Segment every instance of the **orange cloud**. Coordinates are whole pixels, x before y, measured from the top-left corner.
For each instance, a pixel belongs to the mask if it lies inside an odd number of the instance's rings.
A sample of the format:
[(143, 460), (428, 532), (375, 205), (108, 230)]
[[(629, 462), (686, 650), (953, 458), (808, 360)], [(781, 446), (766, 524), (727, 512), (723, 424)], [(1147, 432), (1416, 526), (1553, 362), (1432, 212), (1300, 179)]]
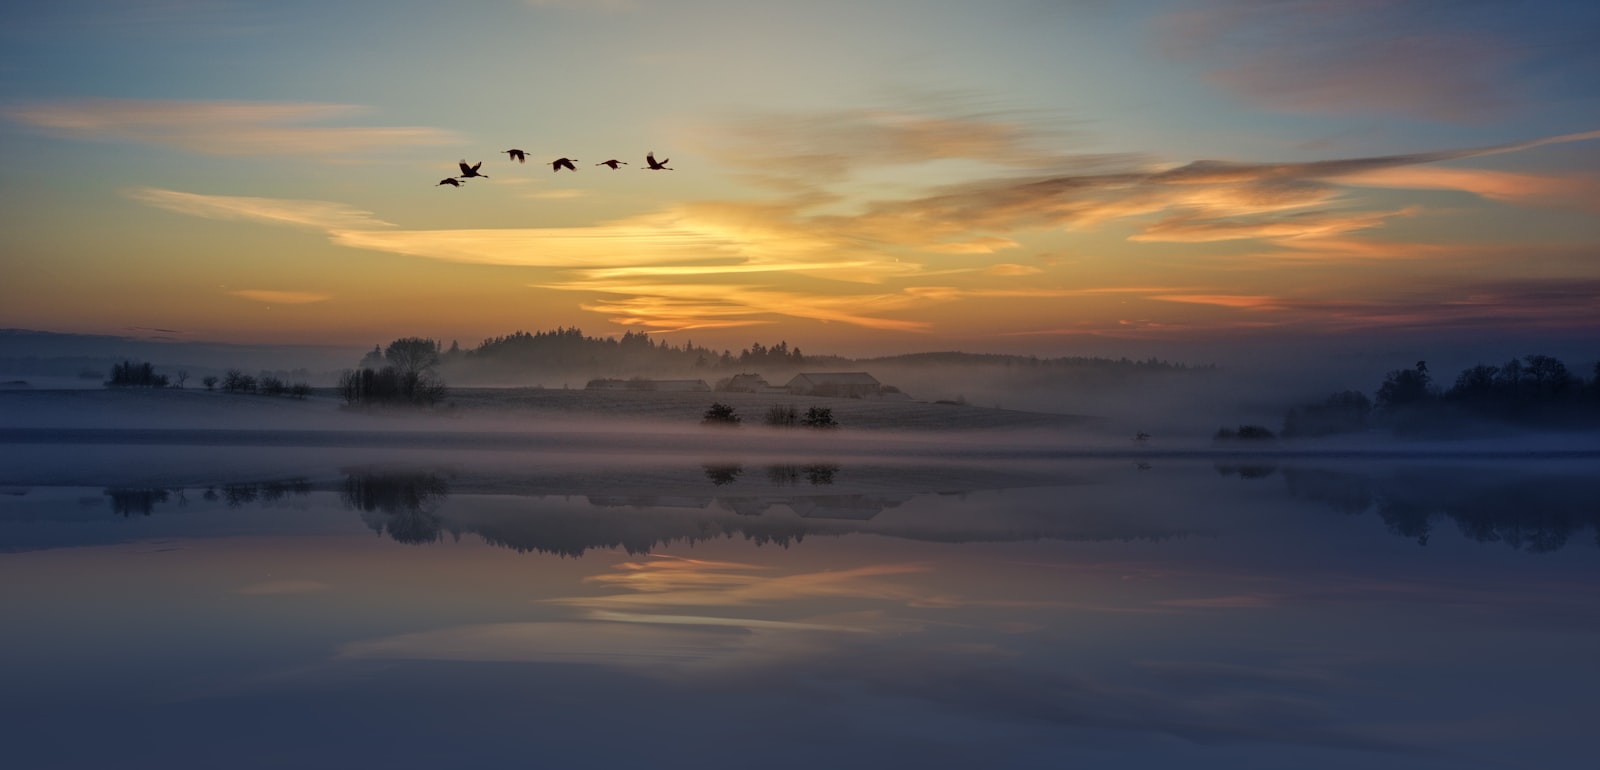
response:
[(1149, 299), (1172, 302), (1210, 305), (1249, 310), (1282, 310), (1286, 307), (1282, 302), (1273, 297), (1254, 295), (1192, 294), (1164, 294), (1150, 296)]
[(1574, 208), (1596, 211), (1600, 209), (1600, 182), (1591, 177), (1546, 176), (1497, 171), (1435, 167), (1403, 167), (1367, 171), (1336, 178), (1339, 182), (1352, 185), (1393, 189), (1458, 190), (1489, 199), (1506, 202)]
[(225, 291), (227, 294), (263, 303), (292, 305), (311, 304), (332, 300), (332, 295), (312, 292), (296, 291), (245, 289)]

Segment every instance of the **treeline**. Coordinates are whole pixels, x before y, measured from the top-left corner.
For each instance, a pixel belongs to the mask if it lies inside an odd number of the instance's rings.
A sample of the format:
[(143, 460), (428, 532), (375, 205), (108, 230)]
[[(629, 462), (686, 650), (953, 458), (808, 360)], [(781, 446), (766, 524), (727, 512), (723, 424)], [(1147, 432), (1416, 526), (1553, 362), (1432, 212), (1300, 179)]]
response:
[[(208, 375), (199, 380), (207, 391), (219, 389), (228, 393), (280, 396), (302, 399), (315, 392), (305, 381), (288, 381), (282, 372), (261, 371), (260, 377), (246, 374), (240, 368), (227, 369), (222, 376)], [(128, 360), (113, 365), (109, 379), (104, 383), (109, 387), (184, 388), (189, 376), (187, 370), (179, 370), (172, 376), (156, 372), (153, 364)]]
[(1596, 363), (1592, 378), (1586, 381), (1557, 358), (1545, 355), (1529, 355), (1497, 365), (1478, 364), (1459, 373), (1447, 388), (1437, 383), (1424, 360), (1409, 368), (1389, 371), (1370, 399), (1364, 392), (1349, 390), (1334, 393), (1321, 402), (1291, 408), (1284, 417), (1284, 436), (1319, 436), (1384, 428), (1399, 432), (1437, 432), (1477, 420), (1547, 428), (1588, 426), (1600, 423), (1600, 363)]
[(887, 364), (961, 366), (993, 366), (1024, 369), (1113, 369), (1155, 371), (1169, 371), (1212, 370), (1216, 367), (1210, 364), (1195, 366), (1167, 361), (1153, 357), (1142, 359), (1073, 356), (1048, 358), (1010, 354), (980, 354), (951, 351), (907, 354), (866, 359), (858, 362), (868, 364)]
[(791, 348), (785, 340), (770, 346), (757, 342), (737, 353), (726, 349), (719, 351), (687, 341), (682, 346), (659, 341), (647, 334), (629, 331), (618, 337), (590, 337), (577, 328), (559, 327), (553, 330), (530, 333), (519, 331), (509, 335), (486, 339), (475, 348), (467, 349), (455, 344), (441, 354), (440, 365), (444, 370), (469, 376), (524, 373), (532, 371), (577, 374), (590, 376), (649, 371), (731, 370), (757, 368), (797, 368), (812, 363), (798, 347)]
[[(1053, 382), (1065, 374), (1078, 377), (1113, 378), (1161, 373), (1215, 370), (1213, 365), (1192, 366), (1153, 358), (1140, 360), (1125, 358), (1081, 357), (1040, 358), (1036, 356), (950, 352), (924, 353), (861, 359), (830, 355), (809, 355), (785, 341), (767, 344), (758, 341), (740, 350), (717, 350), (687, 341), (680, 345), (661, 341), (646, 333), (629, 331), (618, 337), (591, 337), (576, 327), (559, 327), (550, 331), (524, 332), (489, 338), (469, 349), (454, 343), (439, 352), (438, 369), (455, 377), (479, 380), (533, 373), (578, 376), (586, 380), (600, 377), (619, 378), (645, 371), (708, 374), (757, 371), (778, 373), (841, 367), (916, 366), (956, 366), (1007, 370), (1019, 377)], [(378, 369), (384, 364), (385, 351), (376, 346), (362, 366)]]
[(241, 369), (228, 369), (220, 379), (215, 376), (208, 376), (202, 379), (202, 384), (209, 390), (220, 388), (225, 393), (257, 394), (273, 396), (286, 396), (297, 399), (302, 399), (312, 394), (313, 390), (308, 383), (301, 381), (291, 383), (274, 374), (263, 372), (259, 377), (246, 374)]

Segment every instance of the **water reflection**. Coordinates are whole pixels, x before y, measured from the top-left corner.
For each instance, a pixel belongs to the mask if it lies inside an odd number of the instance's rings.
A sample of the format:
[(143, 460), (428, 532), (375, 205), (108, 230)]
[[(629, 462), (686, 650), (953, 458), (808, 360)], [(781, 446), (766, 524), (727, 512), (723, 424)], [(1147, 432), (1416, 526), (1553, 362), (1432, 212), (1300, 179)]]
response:
[(1462, 534), (1476, 541), (1502, 543), (1513, 548), (1538, 553), (1558, 550), (1586, 530), (1594, 532), (1596, 546), (1600, 541), (1600, 478), (1528, 474), (1479, 468), (1468, 474), (1452, 468), (1403, 468), (1381, 475), (1326, 469), (1306, 468), (1284, 470), (1285, 485), (1293, 497), (1316, 501), (1337, 512), (1353, 516), (1372, 510), (1392, 533), (1426, 546), (1441, 520), (1453, 522)]
[[(1567, 767), (1588, 754), (1600, 564), (1585, 547), (1600, 480), (1570, 469), (1221, 463), (1160, 461), (1150, 470), (1118, 458), (1025, 475), (1020, 468), (752, 462), (719, 485), (696, 459), (649, 467), (328, 464), (325, 475), (200, 486), (128, 485), (18, 490), (0, 499), (0, 581), (19, 589), (1, 594), (0, 716), (19, 726), (5, 756), (16, 767), (133, 766), (110, 755), (127, 746), (171, 746), (165, 766), (221, 766), (246, 752), (261, 766), (513, 766), (536, 745), (540, 765), (609, 767), (687, 762), (716, 768), (760, 760), (774, 767), (1377, 767), (1428, 770), (1469, 765)], [(419, 740), (466, 736), (455, 745), (392, 741), (394, 724), (423, 724)], [(74, 755), (58, 754), (89, 722), (99, 732)], [(61, 533), (45, 547), (21, 548), (35, 530)], [(261, 723), (296, 741), (260, 742)], [(725, 737), (705, 742), (707, 723)]]
[(172, 491), (165, 489), (145, 489), (107, 488), (103, 492), (108, 498), (113, 513), (123, 517), (130, 517), (135, 515), (150, 516), (157, 504), (167, 502), (172, 495)]
[[(106, 487), (101, 494), (116, 518), (148, 518), (164, 509), (187, 507), (195, 490), (204, 502), (239, 509), (331, 492), (370, 529), (403, 544), (424, 544), (470, 533), (513, 550), (576, 556), (607, 547), (638, 554), (666, 544), (733, 537), (786, 546), (810, 537), (870, 533), (921, 540), (1161, 540), (1209, 532), (1208, 517), (1196, 515), (1200, 499), (1220, 511), (1226, 508), (1227, 490), (1196, 477), (1137, 468), (1138, 487), (1182, 502), (1183, 516), (1162, 518), (1150, 512), (1163, 502), (1142, 498), (1121, 499), (1112, 489), (1133, 479), (1119, 476), (1114, 483), (1061, 487), (1017, 487), (1003, 479), (985, 485), (983, 474), (897, 472), (837, 489), (840, 478), (858, 482), (874, 473), (830, 463), (770, 464), (750, 475), (740, 463), (700, 465), (703, 480), (698, 488), (682, 477), (666, 478), (602, 472), (565, 479), (535, 478), (526, 482), (468, 473), (462, 482), (457, 470), (362, 466), (345, 468), (338, 483), (315, 483), (304, 477), (211, 485), (198, 490), (175, 487)], [(1539, 474), (1517, 469), (1397, 466), (1376, 468), (1215, 463), (1215, 476), (1259, 485), (1279, 478), (1285, 498), (1353, 517), (1371, 514), (1393, 535), (1427, 546), (1445, 524), (1475, 542), (1500, 544), (1531, 553), (1553, 552), (1581, 539), (1600, 544), (1600, 479), (1578, 474)], [(929, 508), (928, 498), (1045, 488), (1058, 504), (1030, 509), (999, 503), (997, 510), (958, 506), (935, 517), (912, 513), (883, 520), (885, 512)], [(557, 498), (588, 504), (551, 510), (539, 501)], [(480, 504), (486, 494), (503, 501), (490, 507)], [(463, 505), (446, 505), (454, 497), (463, 497)], [(960, 487), (939, 482), (959, 479)]]
[(450, 494), (449, 480), (441, 473), (422, 471), (394, 471), (359, 469), (346, 472), (346, 477), (340, 491), (340, 497), (345, 506), (359, 511), (364, 522), (374, 531), (388, 536), (400, 543), (419, 544), (435, 542), (442, 537), (443, 522), (437, 511), (438, 505)]

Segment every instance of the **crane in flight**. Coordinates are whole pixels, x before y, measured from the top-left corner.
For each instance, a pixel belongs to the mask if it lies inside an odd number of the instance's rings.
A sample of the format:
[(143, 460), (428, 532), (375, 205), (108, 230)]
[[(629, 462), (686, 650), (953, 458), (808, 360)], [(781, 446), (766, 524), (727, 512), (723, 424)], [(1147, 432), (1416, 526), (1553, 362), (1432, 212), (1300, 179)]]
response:
[(486, 174), (482, 174), (477, 170), (482, 166), (482, 161), (469, 167), (464, 159), (459, 162), (459, 166), (462, 172), (460, 176), (461, 179), (476, 177), (489, 178)]
[(510, 149), (501, 152), (508, 155), (510, 159), (516, 160), (519, 164), (525, 162), (526, 154), (524, 150), (518, 149)]
[(573, 171), (577, 170), (573, 162), (577, 160), (563, 157), (551, 162), (553, 172), (558, 172), (563, 168)]
[(675, 170), (666, 166), (665, 163), (670, 161), (670, 159), (665, 159), (659, 162), (653, 157), (653, 151), (647, 153), (646, 159), (649, 170)]
[(597, 164), (595, 165), (600, 165), (607, 166), (613, 170), (617, 170), (619, 165), (627, 165), (627, 163), (615, 159), (611, 159)]
[(440, 181), (436, 186), (442, 186), (447, 185), (458, 188), (463, 184), (461, 180), (453, 177), (449, 177)]

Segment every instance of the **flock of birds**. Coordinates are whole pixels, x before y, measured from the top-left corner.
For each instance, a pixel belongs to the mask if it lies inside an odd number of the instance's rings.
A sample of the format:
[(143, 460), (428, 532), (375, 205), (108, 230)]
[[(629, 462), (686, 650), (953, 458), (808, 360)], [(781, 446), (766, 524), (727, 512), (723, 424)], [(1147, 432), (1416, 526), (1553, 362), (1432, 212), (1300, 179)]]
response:
[[(447, 185), (458, 188), (469, 178), (490, 178), (485, 174), (479, 172), (483, 161), (470, 165), (463, 159), (458, 163), (461, 173), (457, 176), (448, 177), (440, 181), (437, 186)], [(566, 169), (575, 172), (577, 159), (562, 157), (549, 162), (554, 173)], [(644, 170), (675, 170), (665, 165), (671, 159), (656, 160), (652, 151), (647, 153), (645, 159), (647, 166)], [(523, 149), (510, 149), (501, 152), (519, 163), (525, 163), (527, 154)], [(615, 171), (622, 165), (629, 165), (625, 162), (615, 159), (611, 159), (594, 164), (598, 166), (606, 166)]]

